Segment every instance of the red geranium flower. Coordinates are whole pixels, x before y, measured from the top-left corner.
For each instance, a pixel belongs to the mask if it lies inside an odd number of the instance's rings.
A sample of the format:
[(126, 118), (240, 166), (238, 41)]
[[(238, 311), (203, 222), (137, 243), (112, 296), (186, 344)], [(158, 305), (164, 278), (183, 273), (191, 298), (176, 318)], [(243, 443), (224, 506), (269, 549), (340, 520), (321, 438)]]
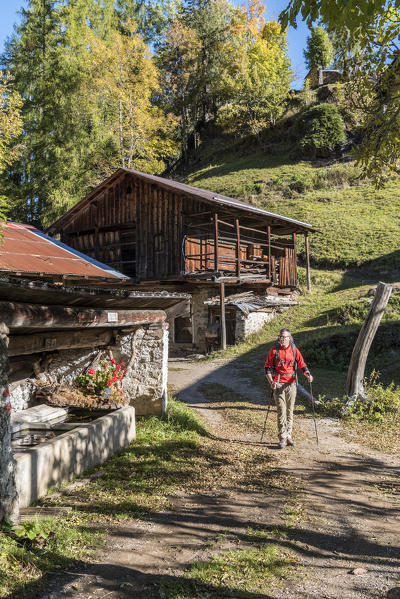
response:
[(114, 375), (112, 378), (112, 381), (115, 382), (117, 381), (117, 376)]
[(11, 409), (11, 404), (6, 404), (8, 405), (5, 405), (3, 409), (5, 410), (3, 411), (10, 411)]
[(95, 374), (95, 370), (92, 368), (88, 370), (88, 374), (90, 375), (94, 375)]
[(9, 389), (5, 389), (3, 392), (3, 397), (8, 397), (10, 394)]
[(125, 362), (123, 362), (121, 363), (124, 368), (125, 366)]
[(112, 365), (116, 364), (116, 361), (113, 357), (110, 361), (111, 366)]
[(121, 379), (123, 378), (121, 374), (118, 378), (120, 379), (118, 380), (123, 380)]
[(106, 383), (109, 388), (112, 384), (112, 380), (108, 380), (107, 383)]
[(116, 368), (118, 371), (121, 370), (121, 366), (122, 365), (118, 364), (117, 363)]

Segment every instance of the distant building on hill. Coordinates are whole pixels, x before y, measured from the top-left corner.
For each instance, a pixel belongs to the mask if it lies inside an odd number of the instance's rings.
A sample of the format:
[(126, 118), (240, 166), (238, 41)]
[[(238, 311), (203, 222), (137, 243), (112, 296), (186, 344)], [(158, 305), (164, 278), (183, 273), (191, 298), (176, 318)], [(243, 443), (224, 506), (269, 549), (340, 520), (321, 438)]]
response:
[(309, 81), (310, 87), (313, 89), (323, 85), (333, 84), (339, 82), (343, 80), (343, 74), (339, 70), (329, 69), (324, 69), (312, 68), (306, 75), (305, 79)]

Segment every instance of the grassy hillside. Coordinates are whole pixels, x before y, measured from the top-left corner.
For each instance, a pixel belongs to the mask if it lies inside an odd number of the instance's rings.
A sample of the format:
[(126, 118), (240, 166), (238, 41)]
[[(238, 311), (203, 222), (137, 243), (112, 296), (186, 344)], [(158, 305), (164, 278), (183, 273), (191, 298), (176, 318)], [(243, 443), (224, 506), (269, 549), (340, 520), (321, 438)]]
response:
[(311, 237), (311, 257), (315, 265), (344, 268), (366, 265), (369, 271), (389, 271), (381, 274), (400, 278), (400, 181), (394, 178), (382, 189), (376, 190), (371, 183), (359, 180), (359, 173), (354, 164), (329, 161), (308, 162), (303, 160), (296, 161), (287, 154), (271, 155), (255, 150), (244, 155), (220, 152), (217, 157), (204, 158), (201, 166), (187, 176), (185, 181), (190, 184), (234, 197), (274, 212), (310, 223), (321, 232)]
[[(201, 164), (186, 176), (185, 181), (193, 185), (226, 194), (277, 213), (311, 223), (321, 232), (311, 236), (313, 292), (301, 297), (301, 305), (287, 312), (267, 325), (262, 332), (240, 345), (229, 349), (245, 366), (248, 359), (262, 360), (266, 350), (274, 340), (280, 327), (287, 326), (296, 332), (296, 341), (304, 350), (317, 376), (316, 389), (320, 394), (339, 395), (344, 394), (345, 380), (349, 361), (356, 338), (371, 301), (368, 291), (378, 281), (400, 281), (400, 180), (394, 178), (382, 189), (376, 190), (370, 182), (359, 180), (359, 173), (352, 162), (340, 163), (333, 161), (297, 161), (288, 154), (268, 155), (259, 150), (217, 151), (214, 145), (212, 157), (205, 155)], [(374, 369), (379, 370), (383, 383), (400, 383), (400, 295), (396, 294), (392, 298), (371, 349), (367, 366), (367, 375)], [(300, 268), (299, 279), (304, 283), (304, 271)]]

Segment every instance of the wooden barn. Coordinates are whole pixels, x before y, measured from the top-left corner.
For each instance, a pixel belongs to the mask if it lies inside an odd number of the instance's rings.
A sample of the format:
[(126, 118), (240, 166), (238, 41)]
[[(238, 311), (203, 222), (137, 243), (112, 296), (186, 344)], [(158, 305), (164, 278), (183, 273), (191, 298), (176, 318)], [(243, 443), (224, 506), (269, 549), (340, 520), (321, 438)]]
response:
[(204, 350), (204, 335), (210, 319), (209, 309), (205, 302), (217, 292), (221, 294), (222, 344), (235, 342), (233, 327), (225, 327), (224, 295), (253, 289), (260, 294), (290, 293), (297, 285), (297, 252), (296, 239), (299, 234), (305, 236), (306, 258), (308, 267), (309, 245), (308, 234), (314, 230), (309, 224), (275, 214), (226, 196), (163, 178), (124, 168), (120, 168), (59, 219), (49, 227), (48, 232), (73, 248), (120, 271), (130, 278), (130, 284), (151, 289), (161, 285), (169, 291), (184, 291), (192, 294), (191, 306), (186, 314), (180, 314), (170, 320), (171, 342), (193, 345)]

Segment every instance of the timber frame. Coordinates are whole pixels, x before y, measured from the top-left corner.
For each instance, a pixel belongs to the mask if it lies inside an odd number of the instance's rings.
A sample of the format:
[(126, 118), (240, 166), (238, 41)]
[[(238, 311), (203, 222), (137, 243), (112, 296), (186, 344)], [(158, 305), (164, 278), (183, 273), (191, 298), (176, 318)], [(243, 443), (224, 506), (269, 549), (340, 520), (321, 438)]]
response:
[(297, 284), (297, 252), (296, 235), (305, 234), (306, 263), (309, 283), (309, 233), (314, 231), (311, 225), (269, 212), (228, 197), (177, 182), (132, 170), (120, 168), (48, 229), (49, 234), (59, 236), (64, 243), (121, 271), (137, 284), (166, 283), (196, 283), (261, 284), (283, 288), (295, 288)]

